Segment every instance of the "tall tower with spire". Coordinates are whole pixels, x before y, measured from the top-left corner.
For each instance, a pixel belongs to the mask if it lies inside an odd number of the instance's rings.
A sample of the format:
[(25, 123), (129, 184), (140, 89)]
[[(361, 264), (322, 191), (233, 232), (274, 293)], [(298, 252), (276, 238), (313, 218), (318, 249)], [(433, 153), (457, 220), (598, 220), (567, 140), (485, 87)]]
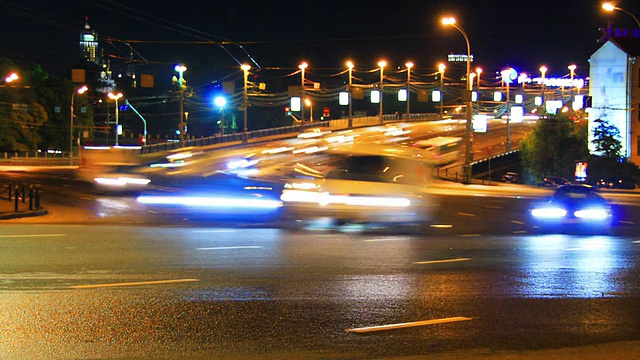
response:
[(98, 44), (98, 35), (95, 31), (90, 28), (88, 21), (88, 17), (85, 18), (86, 21), (84, 29), (80, 35), (80, 44), (81, 52), (83, 56), (88, 62), (92, 62), (98, 64), (100, 60), (97, 54)]

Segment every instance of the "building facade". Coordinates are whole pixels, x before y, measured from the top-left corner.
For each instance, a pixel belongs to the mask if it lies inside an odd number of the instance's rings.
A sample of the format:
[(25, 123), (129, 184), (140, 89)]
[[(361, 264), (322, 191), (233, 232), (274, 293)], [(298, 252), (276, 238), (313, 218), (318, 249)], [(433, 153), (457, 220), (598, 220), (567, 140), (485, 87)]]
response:
[(613, 37), (606, 40), (603, 44), (590, 58), (590, 81), (589, 94), (592, 98), (592, 106), (589, 116), (589, 142), (590, 150), (594, 151), (593, 141), (593, 131), (598, 124), (595, 120), (606, 120), (610, 124), (616, 126), (620, 132), (620, 138), (622, 146), (622, 155), (635, 164), (640, 165), (640, 94), (640, 78), (639, 73), (640, 65), (638, 57), (640, 53), (640, 38), (630, 37)]

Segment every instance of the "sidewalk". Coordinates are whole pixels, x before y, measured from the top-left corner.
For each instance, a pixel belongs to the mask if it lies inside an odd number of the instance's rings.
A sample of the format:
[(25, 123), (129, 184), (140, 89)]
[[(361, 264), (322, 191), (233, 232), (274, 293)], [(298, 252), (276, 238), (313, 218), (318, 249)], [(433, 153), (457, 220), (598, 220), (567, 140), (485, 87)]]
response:
[(37, 210), (34, 203), (31, 210), (29, 208), (29, 199), (27, 198), (24, 203), (19, 198), (18, 207), (18, 211), (16, 211), (15, 204), (14, 200), (9, 201), (6, 197), (0, 198), (0, 220), (14, 219), (18, 218), (31, 217), (47, 215), (49, 211), (41, 205)]

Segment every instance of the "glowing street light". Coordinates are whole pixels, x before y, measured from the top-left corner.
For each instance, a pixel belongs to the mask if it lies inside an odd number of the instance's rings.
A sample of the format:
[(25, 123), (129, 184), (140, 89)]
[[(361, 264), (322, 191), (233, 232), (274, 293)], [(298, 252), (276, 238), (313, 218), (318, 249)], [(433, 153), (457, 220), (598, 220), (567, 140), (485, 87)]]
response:
[(313, 110), (312, 103), (310, 99), (306, 98), (304, 101), (304, 104), (310, 108), (310, 122), (313, 122)]
[(386, 60), (382, 60), (378, 62), (378, 65), (380, 69), (380, 78), (379, 89), (380, 93), (379, 106), (379, 121), (381, 125), (383, 122), (383, 86), (384, 72), (384, 68), (387, 64)]
[(354, 65), (352, 61), (347, 61), (346, 65), (348, 68), (348, 93), (349, 111), (348, 128), (352, 128), (353, 124), (352, 102), (352, 76)]
[(442, 120), (444, 116), (443, 109), (443, 102), (444, 96), (443, 92), (444, 76), (446, 67), (445, 64), (441, 63), (438, 65), (438, 69), (440, 74), (440, 95), (441, 93), (440, 100), (440, 119)]
[(442, 18), (442, 24), (446, 26), (451, 26), (460, 32), (463, 36), (465, 40), (467, 48), (466, 71), (467, 86), (464, 93), (463, 99), (466, 99), (466, 116), (465, 139), (466, 146), (465, 147), (465, 160), (463, 168), (463, 178), (466, 183), (470, 182), (471, 178), (472, 145), (471, 141), (472, 121), (472, 105), (471, 86), (472, 88), (470, 72), (471, 74), (471, 52), (469, 39), (463, 28), (456, 23), (456, 19), (452, 17)]
[(545, 85), (546, 73), (548, 70), (548, 68), (544, 65), (540, 67), (539, 70), (541, 74), (541, 90), (542, 96), (541, 98), (542, 104), (540, 105), (544, 104), (545, 100)]
[(220, 109), (221, 118), (220, 122), (221, 126), (221, 137), (224, 136), (224, 119), (225, 115), (224, 108), (226, 105), (227, 101), (226, 97), (222, 96), (216, 96), (214, 99), (214, 105)]
[[(243, 139), (243, 143), (246, 143), (248, 140), (248, 109), (249, 105), (248, 100), (248, 73), (251, 68), (251, 66), (247, 64), (244, 64), (240, 66), (243, 71), (243, 102), (244, 116)], [(224, 111), (223, 113), (223, 121), (224, 119)]]
[(640, 27), (640, 22), (636, 16), (635, 16), (630, 12), (614, 5), (612, 3), (606, 2), (607, 3), (603, 3), (602, 7), (605, 11), (612, 12), (616, 10), (623, 12), (631, 16), (639, 27)]
[(476, 69), (477, 79), (477, 85), (479, 91), (480, 89), (480, 80), (481, 74), (483, 71), (483, 69), (479, 67)]
[[(304, 102), (305, 96), (305, 71), (308, 66), (307, 62), (303, 62), (298, 66), (301, 71), (301, 101)], [(301, 132), (304, 132), (304, 106), (301, 106)]]
[(113, 100), (115, 100), (115, 111), (116, 129), (115, 146), (119, 146), (119, 111), (118, 100), (123, 97), (122, 93), (115, 94), (111, 92), (109, 94), (108, 92), (108, 97)]
[(70, 106), (70, 128), (69, 153), (69, 157), (72, 158), (73, 156), (73, 137), (74, 117), (74, 103), (75, 95), (76, 93), (80, 94), (84, 94), (88, 89), (88, 87), (84, 85), (75, 90), (72, 94)]
[(413, 62), (408, 61), (405, 65), (407, 68), (407, 98), (406, 111), (407, 116), (406, 118), (408, 122), (410, 119), (410, 88), (411, 72), (411, 68), (414, 66)]

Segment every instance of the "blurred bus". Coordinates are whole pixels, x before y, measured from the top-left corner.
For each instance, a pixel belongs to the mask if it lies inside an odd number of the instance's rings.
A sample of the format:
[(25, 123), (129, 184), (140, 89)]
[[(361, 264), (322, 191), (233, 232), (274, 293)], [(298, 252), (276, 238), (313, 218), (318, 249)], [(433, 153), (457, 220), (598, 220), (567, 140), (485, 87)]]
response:
[(417, 141), (413, 145), (413, 146), (422, 150), (424, 159), (438, 166), (452, 163), (458, 160), (460, 155), (460, 149), (464, 138), (458, 137), (453, 137), (440, 136), (429, 139)]

